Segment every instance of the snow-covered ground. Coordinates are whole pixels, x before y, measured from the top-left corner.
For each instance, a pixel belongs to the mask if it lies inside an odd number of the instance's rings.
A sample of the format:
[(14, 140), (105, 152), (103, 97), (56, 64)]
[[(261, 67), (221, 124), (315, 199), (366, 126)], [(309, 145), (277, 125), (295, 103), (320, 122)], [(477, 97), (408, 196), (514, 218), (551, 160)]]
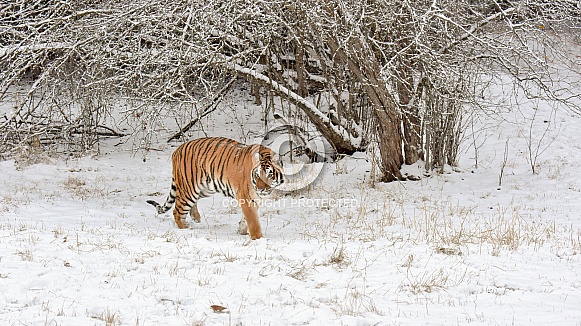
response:
[[(264, 202), (260, 212), (264, 238), (255, 242), (236, 233), (241, 211), (219, 194), (199, 202), (202, 222), (182, 231), (176, 227), (170, 212), (158, 216), (146, 200), (164, 201), (170, 185), (170, 154), (178, 144), (166, 145), (163, 133), (145, 158), (130, 151), (130, 143), (118, 145), (119, 139), (104, 140), (99, 156), (76, 159), (55, 159), (17, 169), (14, 160), (0, 162), (0, 325), (367, 325), (536, 324), (581, 325), (581, 141), (581, 118), (565, 111), (533, 110), (525, 105), (519, 110), (479, 121), (473, 138), (469, 132), (462, 147), (459, 167), (418, 181), (383, 184), (370, 182), (371, 163), (363, 152), (325, 166), (323, 175), (307, 189), (293, 194), (278, 193)], [(206, 121), (204, 131), (209, 135), (227, 136), (248, 141), (244, 122), (260, 116), (250, 105), (230, 101), (233, 109), (226, 109)], [(212, 305), (228, 308), (221, 313), (213, 312)], [(535, 160), (537, 174), (532, 174), (531, 157)]]

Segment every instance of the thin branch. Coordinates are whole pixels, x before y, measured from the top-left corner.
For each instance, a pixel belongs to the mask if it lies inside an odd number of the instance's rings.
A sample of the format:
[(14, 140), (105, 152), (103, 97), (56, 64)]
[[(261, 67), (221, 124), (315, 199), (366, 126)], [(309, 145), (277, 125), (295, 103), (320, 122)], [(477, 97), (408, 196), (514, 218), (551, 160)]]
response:
[(187, 124), (176, 133), (170, 137), (167, 141), (168, 143), (182, 136), (191, 128), (202, 119), (217, 109), (218, 105), (223, 98), (223, 97), (228, 91), (236, 80), (236, 78), (232, 78), (213, 98), (211, 102), (205, 107), (201, 114)]

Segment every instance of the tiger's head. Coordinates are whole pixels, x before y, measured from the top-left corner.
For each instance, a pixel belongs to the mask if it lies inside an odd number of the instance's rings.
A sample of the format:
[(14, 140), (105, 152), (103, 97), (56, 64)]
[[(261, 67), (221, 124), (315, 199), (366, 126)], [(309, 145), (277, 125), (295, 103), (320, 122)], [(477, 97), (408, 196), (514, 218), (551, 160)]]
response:
[(263, 146), (260, 146), (259, 150), (253, 153), (253, 167), (251, 175), (252, 184), (258, 195), (260, 197), (266, 196), (270, 194), (274, 188), (284, 183), (284, 177), (283, 170), (276, 154), (271, 150)]

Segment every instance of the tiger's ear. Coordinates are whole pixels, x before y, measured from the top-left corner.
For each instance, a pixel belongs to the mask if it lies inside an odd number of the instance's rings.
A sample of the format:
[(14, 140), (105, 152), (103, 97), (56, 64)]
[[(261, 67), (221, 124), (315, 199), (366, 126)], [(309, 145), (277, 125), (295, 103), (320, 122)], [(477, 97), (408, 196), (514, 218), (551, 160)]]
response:
[(260, 161), (260, 154), (259, 152), (255, 152), (252, 157), (253, 159), (253, 165), (259, 163)]

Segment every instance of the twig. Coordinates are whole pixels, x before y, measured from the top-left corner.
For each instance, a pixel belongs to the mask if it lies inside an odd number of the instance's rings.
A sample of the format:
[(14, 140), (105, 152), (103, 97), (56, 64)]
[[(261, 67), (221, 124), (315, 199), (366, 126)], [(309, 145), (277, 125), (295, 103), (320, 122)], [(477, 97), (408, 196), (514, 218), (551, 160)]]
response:
[(504, 171), (507, 163), (509, 146), (509, 139), (507, 139), (505, 144), (505, 148), (504, 152), (503, 161), (501, 165), (500, 173), (499, 177), (499, 181), (498, 185), (499, 187), (502, 186), (502, 182), (504, 174)]

